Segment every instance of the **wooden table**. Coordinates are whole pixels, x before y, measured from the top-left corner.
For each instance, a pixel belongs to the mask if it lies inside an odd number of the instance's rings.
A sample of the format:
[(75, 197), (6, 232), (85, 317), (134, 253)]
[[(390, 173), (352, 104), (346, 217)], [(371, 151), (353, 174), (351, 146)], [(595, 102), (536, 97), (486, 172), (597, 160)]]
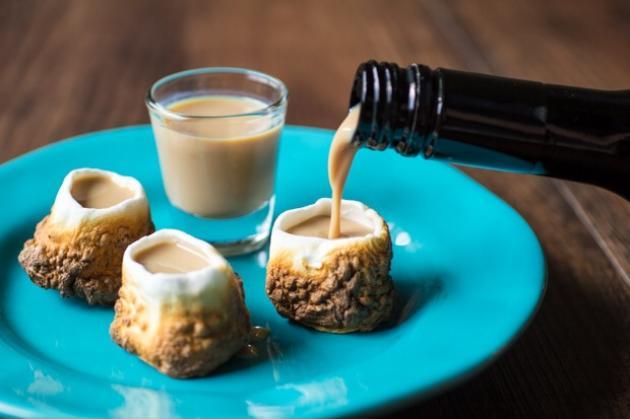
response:
[[(334, 128), (345, 115), (351, 81), (357, 64), (371, 57), (406, 64), (414, 62), (560, 83), (611, 89), (630, 88), (630, 3), (622, 0), (594, 1), (544, 0), (428, 1), (107, 1), (85, 0), (63, 1), (3, 0), (0, 4), (0, 48), (3, 58), (0, 68), (0, 162), (47, 143), (84, 132), (148, 121), (142, 98), (152, 82), (165, 74), (188, 68), (222, 65), (250, 67), (273, 74), (287, 82), (291, 93), (288, 122)], [(455, 417), (532, 416), (569, 417), (629, 417), (630, 405), (630, 205), (617, 196), (594, 187), (541, 178), (465, 170), (516, 208), (531, 224), (544, 246), (549, 266), (549, 286), (542, 309), (526, 332), (498, 361), (474, 379), (444, 394), (411, 406), (397, 414)]]

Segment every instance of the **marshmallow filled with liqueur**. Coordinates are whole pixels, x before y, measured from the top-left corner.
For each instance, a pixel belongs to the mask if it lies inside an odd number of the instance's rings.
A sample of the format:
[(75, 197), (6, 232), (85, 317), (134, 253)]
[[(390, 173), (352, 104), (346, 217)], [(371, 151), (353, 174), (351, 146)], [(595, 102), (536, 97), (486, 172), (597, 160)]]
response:
[(91, 304), (112, 305), (116, 299), (121, 282), (121, 264), (124, 251), (129, 244), (154, 231), (148, 202), (142, 186), (136, 179), (105, 170), (85, 168), (70, 171), (64, 179), (58, 192), (50, 213), (37, 224), (33, 238), (26, 241), (18, 258), (25, 271), (34, 283), (44, 288), (57, 289), (63, 297), (79, 297)]
[(322, 198), (312, 205), (287, 211), (278, 217), (272, 230), (269, 259), (266, 277), (266, 292), (276, 309), (281, 315), (306, 326), (325, 332), (344, 333), (373, 330), (391, 317), (395, 299), (394, 286), (389, 274), (392, 255), (391, 241), (387, 224), (376, 212), (358, 201), (342, 200), (340, 206), (340, 237), (329, 239), (330, 216), (332, 204), (330, 199)]
[(249, 314), (244, 302), (244, 294), (241, 280), (228, 263), (213, 246), (178, 230), (164, 229), (143, 238), (129, 246), (124, 255), (122, 272), (123, 282), (115, 308), (115, 318), (110, 327), (110, 333), (114, 341), (163, 373), (173, 377), (184, 378), (206, 375), (235, 355), (248, 341), (250, 330)]

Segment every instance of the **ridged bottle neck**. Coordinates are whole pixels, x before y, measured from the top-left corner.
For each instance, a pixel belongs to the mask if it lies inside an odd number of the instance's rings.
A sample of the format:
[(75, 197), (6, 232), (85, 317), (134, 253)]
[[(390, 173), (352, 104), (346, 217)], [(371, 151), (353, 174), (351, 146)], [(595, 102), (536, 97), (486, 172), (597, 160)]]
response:
[(426, 66), (414, 64), (402, 69), (394, 63), (378, 62), (372, 60), (359, 65), (356, 73), (351, 94), (350, 106), (361, 104), (359, 123), (355, 137), (355, 142), (372, 149), (382, 150), (389, 147), (394, 148), (401, 154), (411, 156), (424, 152), (431, 138), (432, 128), (434, 94), (440, 86), (434, 86), (433, 70)]
[(439, 68), (434, 70), (416, 63), (403, 69), (392, 63), (369, 61), (358, 67), (351, 94), (350, 105), (362, 104), (354, 140), (362, 146), (378, 150), (393, 148), (405, 156), (423, 155), (448, 162), (490, 169), (548, 176), (596, 184), (630, 198), (630, 91), (606, 91), (542, 83)]

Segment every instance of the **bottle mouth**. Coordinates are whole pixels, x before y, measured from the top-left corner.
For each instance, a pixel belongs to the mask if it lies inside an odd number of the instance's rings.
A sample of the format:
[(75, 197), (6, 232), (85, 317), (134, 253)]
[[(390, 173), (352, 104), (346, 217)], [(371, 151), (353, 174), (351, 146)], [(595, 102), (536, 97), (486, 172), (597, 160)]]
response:
[(371, 60), (359, 65), (356, 72), (350, 99), (350, 107), (361, 104), (358, 126), (353, 141), (361, 146), (377, 150), (383, 150), (387, 148), (395, 148), (400, 154), (412, 156), (421, 152), (425, 144), (428, 132), (430, 107), (432, 92), (431, 71), (428, 67), (416, 64), (403, 68), (393, 63), (379, 62)]
[(386, 89), (386, 86), (381, 86), (383, 82), (379, 73), (379, 64), (373, 60), (360, 64), (355, 75), (350, 101), (350, 107), (361, 104), (359, 120), (353, 141), (361, 145), (372, 149), (383, 150), (389, 146), (388, 138), (384, 136), (381, 121), (377, 119), (380, 109), (385, 106), (381, 97), (381, 91)]

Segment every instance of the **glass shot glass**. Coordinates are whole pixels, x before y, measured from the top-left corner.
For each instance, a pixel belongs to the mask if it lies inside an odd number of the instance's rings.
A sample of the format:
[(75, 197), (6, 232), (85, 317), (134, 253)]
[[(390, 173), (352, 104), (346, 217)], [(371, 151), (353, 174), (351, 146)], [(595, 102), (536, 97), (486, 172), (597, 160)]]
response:
[(279, 138), (285, 120), (288, 92), (283, 82), (269, 75), (248, 69), (219, 67), (183, 71), (167, 76), (155, 82), (148, 92), (146, 100), (157, 147), (164, 189), (173, 208), (163, 214), (169, 227), (181, 229), (208, 241), (225, 255), (237, 255), (257, 250), (268, 240), (273, 215), (275, 196), (274, 192)]

